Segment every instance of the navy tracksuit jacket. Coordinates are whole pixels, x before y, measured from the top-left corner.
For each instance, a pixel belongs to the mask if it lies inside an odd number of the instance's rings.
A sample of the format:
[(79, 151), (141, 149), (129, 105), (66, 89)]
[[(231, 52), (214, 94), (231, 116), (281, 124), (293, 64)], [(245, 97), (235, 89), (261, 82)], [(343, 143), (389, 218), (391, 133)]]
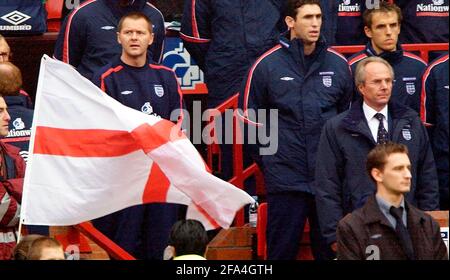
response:
[(421, 102), (421, 118), (423, 122), (432, 125), (429, 129), (430, 137), (434, 154), (439, 179), (440, 193), (440, 205), (441, 209), (449, 210), (449, 119), (449, 56), (448, 53), (433, 61), (425, 72), (423, 79), (423, 84)]
[[(311, 227), (310, 235), (314, 257), (320, 259), (330, 259), (331, 255), (319, 231), (312, 187), (317, 146), (321, 128), (326, 120), (347, 109), (351, 99), (352, 89), (351, 74), (345, 57), (328, 48), (323, 39), (317, 43), (315, 51), (310, 55), (305, 57), (303, 51), (304, 47), (301, 41), (297, 39), (290, 41), (282, 36), (279, 44), (260, 57), (251, 68), (245, 81), (240, 96), (240, 106), (243, 110), (243, 120), (251, 125), (261, 123), (260, 129), (265, 130), (266, 136), (273, 129), (279, 133), (271, 136), (272, 143), (268, 144), (259, 143), (259, 148), (266, 148), (276, 142), (278, 146), (274, 154), (264, 155), (256, 154), (260, 166), (263, 172), (267, 191), (268, 211), (267, 241), (269, 259), (295, 259), (299, 248), (299, 239), (303, 231), (307, 216)], [(270, 113), (266, 110), (266, 121), (255, 117), (248, 111), (252, 109), (278, 110), (278, 120), (270, 119)]]
[[(426, 63), (419, 57), (402, 49), (400, 44), (397, 45), (397, 50), (392, 52), (382, 52), (381, 54), (377, 55), (370, 42), (369, 42), (364, 50), (356, 54), (349, 58), (349, 64), (352, 68), (352, 72), (355, 73), (356, 67), (358, 62), (367, 57), (374, 56), (378, 56), (386, 60), (393, 67), (395, 76), (392, 92), (391, 100), (398, 103), (407, 105), (418, 113), (420, 106), (421, 79), (426, 67)], [(355, 98), (359, 99), (361, 98), (359, 94), (355, 92)]]
[[(304, 59), (303, 44), (297, 39), (290, 41), (282, 37), (280, 44), (270, 50), (258, 59), (250, 70), (240, 95), (240, 108), (244, 110), (244, 117), (246, 121), (255, 124), (259, 121), (245, 114), (246, 109), (278, 109), (278, 151), (272, 155), (260, 156), (268, 192), (299, 191), (313, 193), (309, 186), (314, 179), (314, 170), (317, 147), (321, 129), (325, 121), (348, 108), (351, 98), (353, 84), (346, 58), (326, 46), (324, 41), (317, 42), (316, 50), (308, 61)], [(271, 123), (267, 123), (264, 128), (269, 132)], [(305, 65), (310, 63), (309, 68)]]
[(89, 0), (82, 4), (67, 17), (61, 27), (61, 32), (59, 33), (55, 47), (54, 57), (62, 61), (72, 65), (84, 76), (89, 79), (92, 79), (92, 75), (103, 66), (110, 62), (115, 56), (121, 53), (121, 47), (117, 40), (117, 26), (119, 21), (122, 16), (131, 11), (141, 11), (149, 17), (153, 24), (154, 41), (149, 50), (149, 58), (158, 63), (161, 62), (165, 35), (164, 20), (162, 15), (158, 9), (144, 0), (135, 0), (132, 6), (128, 8), (117, 8), (118, 0)]

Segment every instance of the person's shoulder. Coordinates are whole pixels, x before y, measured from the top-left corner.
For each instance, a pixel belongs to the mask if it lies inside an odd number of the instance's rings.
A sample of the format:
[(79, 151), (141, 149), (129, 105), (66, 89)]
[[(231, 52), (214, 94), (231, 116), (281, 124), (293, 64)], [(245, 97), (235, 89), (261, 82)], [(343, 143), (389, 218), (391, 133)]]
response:
[(349, 114), (351, 110), (350, 108), (346, 110), (329, 119), (326, 123), (328, 127), (332, 127), (332, 128), (336, 129), (340, 126), (342, 122)]
[(364, 224), (364, 217), (362, 208), (360, 208), (348, 214), (338, 222), (338, 227), (343, 228), (352, 228), (356, 226), (358, 226), (358, 227)]
[(95, 71), (92, 77), (92, 81), (94, 81), (94, 82), (101, 79), (102, 78), (106, 78), (106, 77), (118, 72), (123, 69), (123, 67), (119, 61), (116, 61), (116, 59), (114, 59), (107, 64)]
[(142, 12), (146, 14), (154, 21), (154, 20), (159, 19), (163, 21), (164, 23), (164, 16), (160, 10), (154, 5), (147, 1), (145, 6)]
[(348, 59), (348, 63), (350, 66), (354, 66), (356, 64), (360, 61), (367, 57), (369, 57), (363, 49), (362, 51), (358, 52), (353, 55)]
[(7, 155), (17, 158), (21, 157), (19, 153), (21, 149), (13, 145), (6, 143), (5, 143), (2, 141), (0, 141), (0, 145)]
[(274, 66), (278, 67), (279, 66), (280, 58), (286, 56), (287, 56), (286, 52), (283, 52), (284, 47), (280, 44), (276, 45), (265, 52), (260, 56), (259, 56), (253, 64), (251, 68), (253, 70), (258, 67), (260, 68), (263, 67)]
[(439, 227), (439, 223), (428, 213), (424, 211), (419, 209), (413, 205), (412, 204), (408, 204), (408, 210), (410, 214), (411, 215), (417, 219), (419, 219), (419, 222), (424, 222), (429, 225), (435, 227)]
[(410, 67), (411, 65), (411, 64), (423, 67), (427, 67), (427, 63), (420, 57), (412, 53), (405, 51), (403, 53), (403, 59)]
[(151, 62), (152, 63), (148, 63), (149, 68), (153, 70), (161, 73), (164, 75), (168, 75), (172, 78), (175, 73), (174, 70), (171, 68), (157, 63)]
[(334, 49), (330, 47), (328, 47), (326, 51), (327, 51), (327, 59), (331, 61), (332, 63), (345, 66), (346, 67), (348, 67), (348, 61), (345, 56), (340, 53)]
[(441, 56), (437, 58), (429, 64), (428, 69), (437, 69), (433, 71), (435, 71), (440, 68), (443, 68), (448, 70), (448, 65), (447, 65), (444, 63), (448, 63), (449, 56), (448, 52), (447, 54)]
[(101, 6), (98, 0), (89, 0), (84, 2), (80, 5), (80, 6), (72, 11), (68, 16), (72, 20), (83, 20), (96, 16), (98, 16), (98, 13), (102, 13), (105, 11), (104, 10)]

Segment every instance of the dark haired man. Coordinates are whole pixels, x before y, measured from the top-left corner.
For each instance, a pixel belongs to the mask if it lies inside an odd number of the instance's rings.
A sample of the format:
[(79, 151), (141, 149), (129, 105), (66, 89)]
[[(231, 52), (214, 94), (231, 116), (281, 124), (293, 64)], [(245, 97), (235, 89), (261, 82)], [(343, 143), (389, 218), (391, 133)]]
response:
[[(240, 96), (240, 106), (243, 110), (242, 119), (250, 125), (255, 125), (266, 131), (272, 131), (273, 122), (269, 121), (269, 110), (274, 109), (278, 110), (278, 144), (278, 150), (272, 155), (257, 155), (264, 175), (267, 192), (268, 211), (267, 240), (268, 259), (295, 259), (299, 249), (299, 243), (307, 217), (311, 228), (310, 235), (315, 259), (330, 259), (331, 254), (324, 244), (317, 221), (313, 182), (317, 147), (321, 128), (326, 120), (347, 109), (351, 98), (352, 86), (351, 76), (345, 57), (329, 48), (321, 35), (322, 15), (320, 0), (289, 0), (287, 4), (287, 14), (285, 21), (290, 31), (281, 36), (279, 44), (261, 56), (250, 69)], [(266, 122), (260, 124), (261, 120), (252, 116), (252, 111), (256, 112), (260, 109), (265, 109), (267, 114)]]
[(376, 146), (367, 156), (366, 170), (370, 177), (376, 185), (376, 194), (371, 196), (363, 207), (344, 217), (339, 223), (337, 229), (337, 256), (339, 260), (448, 260), (447, 249), (441, 237), (439, 224), (433, 218), (406, 201), (404, 195), (411, 190), (411, 163), (408, 156), (408, 149), (405, 145), (390, 142)]

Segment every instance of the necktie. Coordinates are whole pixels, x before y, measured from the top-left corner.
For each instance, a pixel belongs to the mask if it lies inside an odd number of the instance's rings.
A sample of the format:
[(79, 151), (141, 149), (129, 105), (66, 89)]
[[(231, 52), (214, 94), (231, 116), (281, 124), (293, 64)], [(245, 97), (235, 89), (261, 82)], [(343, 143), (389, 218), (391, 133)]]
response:
[(385, 128), (383, 122), (384, 117), (381, 113), (377, 113), (373, 116), (379, 121), (379, 125), (377, 135), (377, 144), (384, 144), (388, 142), (388, 133)]
[(407, 229), (403, 223), (402, 215), (403, 213), (403, 208), (401, 207), (397, 208), (393, 206), (390, 209), (390, 214), (395, 218), (396, 222), (396, 226), (395, 230), (399, 240), (400, 244), (403, 249), (409, 260), (413, 260), (415, 259), (413, 246), (412, 243), (409, 233)]

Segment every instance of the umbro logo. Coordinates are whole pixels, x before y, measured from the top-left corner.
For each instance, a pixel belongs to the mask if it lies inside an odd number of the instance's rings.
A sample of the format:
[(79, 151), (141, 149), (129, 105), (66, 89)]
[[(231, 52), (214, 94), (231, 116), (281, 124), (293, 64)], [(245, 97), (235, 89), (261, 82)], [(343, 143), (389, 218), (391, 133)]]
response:
[(372, 239), (378, 239), (382, 237), (382, 234), (375, 234), (369, 237)]
[(287, 81), (291, 81), (295, 79), (291, 77), (286, 77), (288, 76), (280, 78), (280, 80)]
[(111, 30), (116, 28), (113, 26), (102, 26), (101, 29), (106, 30)]
[(14, 25), (18, 25), (26, 21), (31, 18), (31, 17), (25, 14), (15, 10), (16, 11), (14, 11), (3, 16), (0, 18)]
[(133, 93), (133, 91), (125, 90), (127, 91), (122, 91), (121, 94), (124, 95), (128, 95)]

